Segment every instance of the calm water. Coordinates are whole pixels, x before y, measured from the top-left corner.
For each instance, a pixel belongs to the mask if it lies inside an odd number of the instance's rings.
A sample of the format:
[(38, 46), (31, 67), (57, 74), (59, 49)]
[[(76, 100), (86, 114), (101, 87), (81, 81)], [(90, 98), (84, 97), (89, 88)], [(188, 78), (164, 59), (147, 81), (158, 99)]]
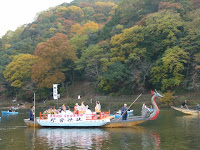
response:
[(19, 115), (13, 115), (1, 116), (0, 127), (0, 150), (31, 150), (64, 149), (70, 149), (74, 150), (79, 149), (83, 149), (106, 150), (104, 149), (113, 150), (180, 150), (200, 150), (200, 118), (181, 114), (181, 113), (171, 109), (166, 110), (161, 110), (160, 114), (157, 120), (147, 122), (135, 128), (102, 129), (97, 128), (95, 129), (75, 129), (53, 128), (31, 129), (26, 127), (23, 121), (24, 118), (27, 118), (28, 114), (28, 110), (19, 110)]

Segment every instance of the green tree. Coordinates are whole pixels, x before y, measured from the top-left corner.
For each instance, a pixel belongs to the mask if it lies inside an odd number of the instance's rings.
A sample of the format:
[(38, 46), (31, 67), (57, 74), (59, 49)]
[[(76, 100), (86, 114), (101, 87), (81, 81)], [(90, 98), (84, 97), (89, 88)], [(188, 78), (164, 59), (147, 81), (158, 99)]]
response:
[(184, 83), (183, 85), (186, 89), (198, 91), (200, 82), (199, 79), (199, 65), (200, 65), (199, 61), (199, 57), (200, 47), (199, 49), (200, 41), (200, 23), (199, 25), (200, 18), (199, 20), (200, 15), (200, 11), (199, 8), (188, 13), (187, 14), (187, 20), (184, 25), (185, 33), (184, 33), (185, 35), (182, 39), (181, 37), (180, 47), (189, 53), (188, 63), (187, 68), (186, 76), (183, 83)]
[(4, 76), (6, 80), (7, 81), (11, 82), (11, 86), (20, 88), (21, 87), (31, 81), (31, 73), (32, 67), (38, 60), (38, 58), (39, 57), (28, 54), (22, 54), (15, 56), (12, 62), (7, 65), (5, 70), (4, 72)]
[(71, 45), (75, 52), (78, 58), (80, 58), (83, 52), (87, 47), (88, 35), (80, 35), (78, 34), (76, 35), (69, 40), (70, 45)]
[(87, 78), (91, 81), (95, 81), (101, 74), (102, 76), (102, 62), (103, 64), (102, 58), (104, 58), (104, 49), (99, 47), (98, 45), (93, 45), (91, 46), (83, 52), (82, 57), (76, 62), (77, 64), (77, 69), (85, 69), (86, 75)]
[(187, 62), (188, 57), (188, 53), (186, 52), (182, 49), (177, 46), (172, 48), (166, 50), (166, 51), (163, 57), (156, 63), (155, 67), (152, 68), (151, 73), (151, 83), (156, 86), (156, 88), (161, 85), (161, 89), (164, 91), (168, 89), (169, 90), (179, 85), (182, 81), (184, 77), (184, 72), (183, 72), (185, 68), (184, 66)]
[(175, 93), (169, 90), (170, 91), (166, 91), (168, 92), (164, 93), (163, 98), (161, 98), (161, 102), (165, 105), (167, 105), (169, 107), (173, 105), (174, 103), (175, 97), (173, 96), (174, 94)]
[(147, 18), (145, 22), (145, 38), (146, 40), (142, 43), (149, 49), (147, 49), (151, 58), (152, 59), (156, 60), (158, 58), (163, 55), (163, 54), (167, 48), (170, 48), (178, 44), (179, 42), (180, 36), (183, 31), (184, 27), (183, 29), (184, 21), (181, 19), (180, 14), (179, 14), (171, 10), (165, 11), (166, 10), (149, 15)]
[[(144, 38), (143, 27), (139, 26), (136, 26), (126, 29), (123, 30), (123, 33), (119, 34), (116, 35), (112, 37), (110, 42), (111, 44), (111, 62), (121, 61), (122, 62), (126, 61), (129, 57), (131, 59), (137, 52), (137, 51), (139, 52), (137, 48), (138, 44), (144, 40)], [(142, 51), (146, 49), (141, 49)]]
[(84, 14), (84, 18), (85, 20), (89, 20), (93, 21), (94, 19), (93, 15), (94, 13), (94, 9), (91, 7), (85, 7), (82, 9)]
[(124, 85), (124, 81), (128, 79), (128, 71), (124, 65), (120, 62), (116, 62), (112, 64), (111, 64), (106, 72), (104, 72), (102, 76), (99, 77), (99, 82), (98, 86), (103, 92), (108, 93), (115, 92), (119, 92), (122, 87), (123, 89)]

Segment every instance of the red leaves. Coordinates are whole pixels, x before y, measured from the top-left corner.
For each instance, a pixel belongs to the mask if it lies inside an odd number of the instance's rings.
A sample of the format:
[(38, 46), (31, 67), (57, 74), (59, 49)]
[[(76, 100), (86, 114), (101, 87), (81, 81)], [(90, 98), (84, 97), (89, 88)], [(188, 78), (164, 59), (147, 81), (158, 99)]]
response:
[(65, 60), (72, 60), (72, 61), (76, 60), (76, 56), (73, 49), (72, 48), (68, 42), (68, 40), (67, 36), (61, 33), (57, 33), (55, 36), (49, 39), (45, 42), (40, 43), (37, 47), (34, 54), (35, 55), (39, 56), (41, 59), (41, 61), (34, 65), (32, 69), (32, 79), (36, 82), (39, 87), (45, 87), (49, 88), (52, 87), (52, 84), (57, 83), (59, 83), (65, 80), (65, 75), (61, 71), (62, 66)]

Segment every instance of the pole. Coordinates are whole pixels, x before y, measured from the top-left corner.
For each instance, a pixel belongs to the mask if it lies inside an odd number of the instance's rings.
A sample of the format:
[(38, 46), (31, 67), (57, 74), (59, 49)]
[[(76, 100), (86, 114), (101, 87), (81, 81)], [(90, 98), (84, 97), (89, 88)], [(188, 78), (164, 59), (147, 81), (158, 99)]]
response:
[(36, 112), (35, 109), (36, 111), (35, 102), (35, 92), (34, 95), (34, 126), (33, 139), (33, 147), (35, 150), (35, 125), (36, 117), (35, 116)]
[(58, 107), (58, 95), (57, 97), (57, 109)]
[(120, 117), (116, 122), (120, 121), (119, 120), (128, 110), (139, 98), (142, 94), (142, 92), (134, 101), (128, 108)]
[(34, 128), (35, 126), (35, 115), (36, 111), (35, 110), (36, 110), (35, 105), (35, 92), (34, 94)]

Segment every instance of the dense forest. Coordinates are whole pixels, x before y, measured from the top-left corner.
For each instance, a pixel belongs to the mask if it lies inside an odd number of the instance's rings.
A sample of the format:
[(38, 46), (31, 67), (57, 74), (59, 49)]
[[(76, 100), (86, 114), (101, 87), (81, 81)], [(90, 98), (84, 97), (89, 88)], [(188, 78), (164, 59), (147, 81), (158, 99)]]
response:
[(60, 92), (65, 92), (68, 87), (76, 82), (83, 81), (87, 81), (92, 83), (97, 91), (102, 94), (115, 94), (119, 95), (126, 94), (132, 94), (137, 91), (143, 91), (147, 89), (156, 89), (165, 92), (169, 90), (176, 91), (174, 90), (198, 91), (200, 86), (200, 4), (200, 0), (75, 0), (70, 3), (66, 3), (42, 12), (38, 14), (33, 22), (22, 26), (14, 31), (8, 31), (0, 40), (0, 97), (4, 96), (17, 97), (25, 100), (31, 98), (33, 92), (37, 92), (41, 100), (52, 96), (52, 85), (56, 83), (60, 85)]

